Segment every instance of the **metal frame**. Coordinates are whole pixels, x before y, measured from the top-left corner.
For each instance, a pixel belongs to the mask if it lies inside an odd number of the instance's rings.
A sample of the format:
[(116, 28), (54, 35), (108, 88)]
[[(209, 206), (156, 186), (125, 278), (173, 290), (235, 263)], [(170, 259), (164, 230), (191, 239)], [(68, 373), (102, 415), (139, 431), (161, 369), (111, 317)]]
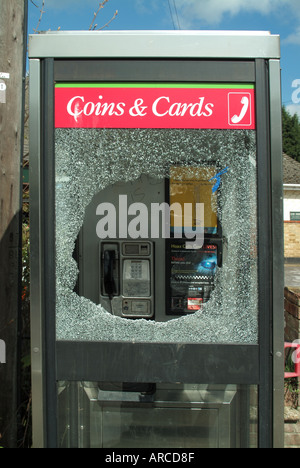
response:
[(80, 57), (91, 58), (108, 57), (163, 58), (170, 57), (174, 58), (183, 57), (206, 58), (224, 58), (229, 59), (233, 58), (252, 59), (258, 58), (275, 59), (280, 57), (280, 43), (279, 36), (273, 35), (267, 32), (231, 31), (117, 31), (72, 32), (63, 31), (29, 36), (30, 58), (65, 58)]
[[(270, 123), (271, 133), (270, 138), (272, 203), (272, 250), (273, 254), (272, 258), (273, 262), (272, 266), (273, 288), (272, 294), (273, 308), (273, 347), (272, 351), (273, 363), (273, 396), (274, 400), (273, 409), (273, 423), (274, 427), (273, 440), (274, 447), (284, 447), (284, 380), (283, 376), (284, 362), (284, 339), (283, 335), (284, 325), (284, 297), (283, 293), (284, 281), (284, 268), (283, 201), (283, 167), (282, 156), (283, 152), (282, 141), (282, 111), (281, 88), (281, 72), (279, 60), (269, 60), (270, 117)], [(283, 428), (279, 431), (275, 428)]]
[[(151, 377), (153, 381), (204, 383), (240, 383), (260, 385), (259, 404), (261, 415), (259, 442), (260, 447), (283, 446), (283, 293), (283, 269), (282, 202), (280, 69), (279, 62), (279, 38), (265, 33), (254, 34), (175, 32), (115, 32), (111, 33), (53, 33), (30, 37), (30, 73), (31, 127), (30, 142), (31, 172), (31, 255), (32, 364), (33, 424), (38, 430), (34, 432), (34, 447), (56, 447), (56, 380), (114, 380), (119, 376), (124, 381), (142, 381)], [(55, 344), (55, 264), (54, 200), (55, 188), (53, 105), (54, 80), (93, 81), (100, 76), (119, 76), (118, 81), (132, 80), (157, 81), (192, 81), (204, 81), (257, 82), (258, 150), (258, 186), (260, 309), (264, 314), (260, 319), (260, 346), (185, 345), (178, 351), (177, 345), (153, 344), (59, 342)], [(112, 355), (112, 348), (117, 355), (127, 355), (130, 366), (109, 371), (104, 369), (105, 357)], [(155, 365), (150, 375), (144, 376), (139, 370), (145, 366), (149, 368), (149, 356), (156, 356)], [(209, 371), (198, 355), (203, 353), (211, 358)], [(224, 73), (220, 77), (218, 63), (211, 58), (223, 60)], [(163, 371), (163, 363), (174, 361), (174, 365)], [(192, 360), (193, 364), (187, 372), (186, 364)], [(208, 56), (210, 60), (198, 61)], [(80, 40), (81, 46), (74, 46)], [(93, 56), (99, 60), (89, 60)]]
[[(43, 447), (44, 443), (44, 380), (43, 376), (44, 368), (44, 336), (42, 318), (42, 280), (40, 268), (41, 262), (41, 250), (42, 236), (40, 224), (41, 212), (41, 185), (40, 176), (41, 172), (40, 168), (41, 154), (41, 101), (40, 86), (41, 88), (40, 64), (40, 60), (30, 60), (30, 106), (31, 110), (30, 121), (30, 182), (30, 212), (30, 240), (32, 245), (30, 263), (31, 268), (30, 272), (31, 290), (31, 363), (32, 385), (32, 398), (34, 403), (32, 409), (32, 415), (33, 427), (37, 427), (41, 430), (33, 434), (33, 443), (36, 448)], [(35, 291), (33, 294), (33, 287)]]

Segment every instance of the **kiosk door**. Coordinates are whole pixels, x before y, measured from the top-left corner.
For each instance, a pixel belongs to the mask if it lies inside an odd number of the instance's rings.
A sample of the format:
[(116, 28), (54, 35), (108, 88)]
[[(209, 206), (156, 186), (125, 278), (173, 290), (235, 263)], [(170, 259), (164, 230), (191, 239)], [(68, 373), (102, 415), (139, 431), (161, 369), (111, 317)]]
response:
[[(164, 377), (158, 377), (154, 369), (153, 346), (194, 346), (198, 357), (209, 370), (208, 357), (222, 345), (256, 346), (258, 341), (257, 174), (256, 106), (254, 82), (238, 86), (234, 83), (210, 84), (194, 83), (129, 83), (55, 84), (55, 148), (58, 186), (57, 193), (57, 232), (72, 219), (72, 238), (78, 246), (73, 252), (61, 251), (57, 257), (57, 269), (65, 274), (58, 279), (58, 297), (56, 317), (58, 341), (75, 341), (76, 336), (93, 343), (101, 342), (99, 353), (102, 360), (102, 342), (111, 345), (110, 364), (102, 362), (100, 366), (105, 372), (95, 380), (88, 376), (81, 383), (59, 384), (62, 420), (59, 425), (60, 445), (111, 447), (114, 442), (121, 447), (152, 446), (155, 442), (159, 447), (216, 446), (246, 446), (250, 444), (250, 427), (256, 427), (256, 421), (252, 421), (250, 400), (257, 404), (257, 385), (245, 385), (235, 379), (225, 382), (193, 375), (190, 362), (165, 363), (160, 359), (160, 374), (169, 367)], [(121, 351), (116, 343), (142, 343), (141, 360), (134, 373), (126, 374), (128, 351)], [(65, 419), (65, 405), (70, 397), (85, 407), (89, 417), (77, 422), (74, 428)], [(230, 425), (229, 437), (217, 436), (216, 428), (221, 425), (223, 434)], [(71, 272), (70, 252), (78, 270), (78, 277)], [(204, 342), (211, 348), (208, 356), (202, 355), (201, 346)], [(62, 286), (71, 275), (75, 290)], [(72, 440), (79, 427), (84, 427), (82, 438)], [(179, 374), (186, 371), (186, 378), (171, 376), (176, 367)], [(67, 296), (72, 297), (72, 309), (64, 307)], [(246, 418), (248, 428), (244, 430), (240, 422), (241, 414)], [(176, 435), (172, 433), (171, 427), (177, 427)]]

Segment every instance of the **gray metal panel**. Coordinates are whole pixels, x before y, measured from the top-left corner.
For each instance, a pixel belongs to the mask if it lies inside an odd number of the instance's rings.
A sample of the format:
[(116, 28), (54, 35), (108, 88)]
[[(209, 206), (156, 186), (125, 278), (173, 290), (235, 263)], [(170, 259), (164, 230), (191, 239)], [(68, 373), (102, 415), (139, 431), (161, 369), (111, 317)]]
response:
[(44, 395), (43, 378), (43, 342), (42, 305), (41, 264), (41, 241), (42, 241), (40, 220), (41, 200), (40, 169), (41, 143), (41, 130), (40, 110), (41, 106), (40, 85), (40, 60), (31, 60), (30, 63), (30, 241), (32, 246), (31, 251), (31, 284), (35, 294), (31, 294), (31, 359), (32, 381), (32, 395), (33, 405), (32, 409), (33, 427), (38, 427), (39, 431), (33, 431), (33, 446), (36, 448), (43, 447), (44, 443), (44, 403), (43, 399)]
[(284, 296), (283, 292), (284, 286), (284, 258), (283, 213), (283, 163), (282, 136), (281, 89), (280, 62), (272, 59), (269, 63), (270, 103), (271, 149), (271, 168), (272, 190), (272, 216), (273, 262), (273, 353), (274, 359), (273, 363), (274, 399), (274, 447), (284, 447), (284, 381), (283, 377), (284, 359), (284, 338), (283, 334), (284, 324)]
[(223, 61), (221, 73), (220, 70), (220, 62), (214, 60), (182, 59), (172, 59), (170, 58), (162, 60), (150, 59), (117, 59), (113, 60), (101, 58), (99, 59), (85, 59), (67, 60), (59, 59), (55, 60), (55, 81), (76, 81), (81, 82), (92, 81), (96, 82), (103, 81), (145, 81), (145, 77), (148, 82), (160, 82), (168, 81), (189, 82), (193, 81), (208, 82), (219, 82), (219, 81), (232, 83), (255, 82), (255, 70), (254, 61), (237, 60)]
[(176, 383), (180, 382), (200, 384), (205, 383), (230, 384), (256, 384), (259, 380), (259, 346), (255, 345), (179, 344), (123, 343), (109, 342), (57, 341), (57, 380), (117, 382), (146, 382), (161, 382)]
[(49, 364), (55, 361), (55, 349), (56, 327), (54, 315), (56, 304), (56, 297), (54, 291), (56, 290), (55, 261), (55, 181), (54, 134), (54, 102), (53, 98), (54, 90), (53, 59), (47, 59), (42, 62), (41, 72), (42, 92), (42, 105), (43, 113), (41, 121), (42, 142), (41, 149), (41, 160), (42, 168), (41, 187), (42, 205), (46, 211), (47, 215), (41, 217), (42, 239), (42, 268), (46, 273), (43, 278), (43, 300), (42, 319), (45, 332), (44, 341), (44, 357), (46, 364), (44, 370), (44, 376), (46, 384), (46, 396), (47, 404), (45, 409), (46, 417), (46, 430), (47, 446), (51, 448), (56, 446), (56, 417), (53, 411), (57, 403), (56, 401), (55, 366)]
[(270, 169), (270, 140), (269, 117), (268, 74), (268, 63), (264, 60), (260, 59), (256, 61), (256, 97), (257, 107), (256, 111), (257, 117), (257, 182), (258, 198), (257, 202), (258, 256), (259, 275), (258, 280), (259, 310), (260, 346), (260, 380), (259, 403), (260, 419), (259, 444), (261, 448), (270, 448), (272, 445), (272, 408), (273, 402), (272, 387), (272, 343), (270, 327), (272, 312), (272, 267), (271, 263), (272, 255), (271, 234), (272, 236), (271, 226), (272, 222), (271, 217), (271, 192)]
[(52, 57), (56, 58), (63, 57), (88, 57), (92, 58), (107, 57), (176, 57), (219, 58), (280, 58), (280, 37), (266, 32), (198, 31), (95, 31), (84, 32), (61, 31), (29, 36), (29, 57), (33, 58)]

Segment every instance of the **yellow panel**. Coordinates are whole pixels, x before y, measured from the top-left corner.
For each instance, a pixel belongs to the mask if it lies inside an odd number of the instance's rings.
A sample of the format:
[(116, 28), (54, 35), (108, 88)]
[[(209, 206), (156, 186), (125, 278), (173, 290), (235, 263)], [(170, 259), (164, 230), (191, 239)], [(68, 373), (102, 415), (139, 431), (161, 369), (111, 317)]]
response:
[[(217, 226), (217, 192), (213, 193), (212, 190), (216, 180), (209, 181), (218, 173), (216, 166), (182, 167), (183, 166), (170, 168), (170, 205), (177, 203), (181, 204), (182, 214), (181, 224), (178, 219), (175, 221), (174, 212), (171, 210), (171, 227), (178, 226), (184, 226), (183, 216), (185, 203), (189, 203), (194, 205), (197, 203), (204, 203), (204, 224), (205, 230), (209, 230), (209, 232), (216, 232)], [(196, 211), (194, 208), (193, 213), (193, 226), (185, 226), (196, 228), (196, 220), (195, 215)]]

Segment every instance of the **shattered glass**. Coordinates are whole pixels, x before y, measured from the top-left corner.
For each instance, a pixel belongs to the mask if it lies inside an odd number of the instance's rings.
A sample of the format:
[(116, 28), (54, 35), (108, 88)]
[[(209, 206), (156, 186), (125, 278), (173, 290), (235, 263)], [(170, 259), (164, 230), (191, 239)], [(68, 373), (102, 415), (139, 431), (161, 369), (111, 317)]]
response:
[[(56, 178), (56, 292), (57, 296), (56, 315), (58, 340), (196, 343), (232, 343), (255, 344), (258, 340), (257, 228), (256, 133), (252, 130), (218, 130), (88, 129), (55, 129)], [(126, 182), (136, 180), (144, 174), (160, 179), (169, 177), (170, 166), (180, 165), (187, 167), (197, 163), (203, 165), (213, 162), (221, 168), (229, 167), (226, 177), (222, 177), (222, 189), (217, 209), (222, 229), (224, 251), (222, 267), (217, 270), (214, 291), (202, 310), (190, 315), (163, 322), (142, 319), (134, 320), (114, 316), (100, 306), (74, 292), (78, 276), (78, 266), (74, 256), (75, 243), (84, 220), (86, 209), (96, 193), (119, 181)]]

